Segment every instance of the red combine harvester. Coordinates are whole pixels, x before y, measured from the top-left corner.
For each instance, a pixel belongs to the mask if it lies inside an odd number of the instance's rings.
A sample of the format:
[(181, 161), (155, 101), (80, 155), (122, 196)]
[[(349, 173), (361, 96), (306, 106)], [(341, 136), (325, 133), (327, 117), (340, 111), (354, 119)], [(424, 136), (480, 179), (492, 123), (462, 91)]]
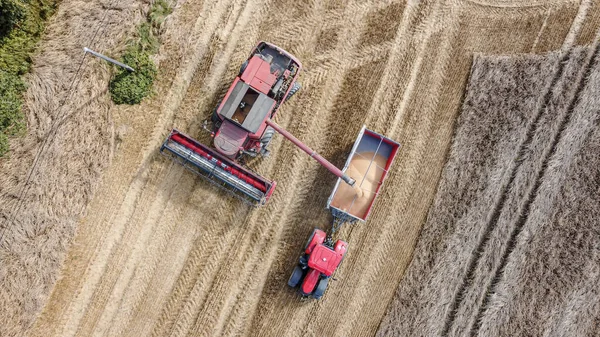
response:
[[(336, 232), (342, 224), (348, 222), (365, 221), (370, 213), (375, 199), (378, 195), (399, 147), (399, 144), (379, 134), (369, 130), (363, 126), (343, 169), (344, 173), (356, 179), (357, 186), (361, 191), (359, 196), (354, 189), (342, 184), (338, 180), (328, 200), (327, 207), (331, 211), (334, 220), (332, 234)], [(297, 265), (294, 269), (288, 281), (288, 285), (293, 288), (300, 285), (299, 290), (301, 295), (320, 299), (327, 288), (330, 278), (342, 261), (347, 250), (348, 244), (342, 240), (338, 240), (334, 243), (333, 239), (322, 230), (315, 228), (307, 243)]]
[(259, 42), (241, 68), (221, 103), (217, 106), (212, 116), (214, 149), (208, 147), (174, 128), (161, 147), (161, 153), (172, 157), (186, 167), (255, 206), (264, 204), (273, 193), (276, 183), (265, 178), (243, 167), (239, 162), (244, 156), (268, 155), (268, 147), (275, 131), (280, 133), (349, 185), (353, 186), (355, 181), (275, 123), (273, 119), (281, 104), (288, 99), (302, 87), (297, 81), (302, 65), (294, 56), (276, 46), (265, 42)]

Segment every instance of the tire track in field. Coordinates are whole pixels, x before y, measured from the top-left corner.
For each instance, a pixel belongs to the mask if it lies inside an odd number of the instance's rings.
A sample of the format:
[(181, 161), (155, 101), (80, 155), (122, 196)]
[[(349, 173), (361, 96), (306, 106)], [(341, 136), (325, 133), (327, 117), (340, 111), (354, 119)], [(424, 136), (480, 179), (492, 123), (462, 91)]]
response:
[[(556, 106), (556, 100), (557, 93), (570, 90), (569, 81), (577, 79), (578, 65), (579, 60), (573, 63), (573, 59), (583, 59), (583, 53), (573, 52), (567, 59), (559, 80), (553, 84), (548, 104), (544, 104), (542, 115), (536, 123), (535, 129), (529, 137), (533, 139), (528, 146), (524, 148), (519, 160), (524, 163), (514, 177), (511, 186), (506, 189), (503, 204), (498, 214), (498, 220), (489, 231), (487, 227), (481, 226), (487, 238), (485, 247), (480, 247), (482, 251), (476, 251), (477, 259), (473, 274), (468, 277), (468, 286), (463, 292), (456, 316), (461, 318), (452, 328), (449, 334), (454, 335), (467, 334), (473, 318), (472, 310), (482, 299), (481, 289), (485, 289), (489, 280), (486, 274), (479, 271), (497, 268), (498, 257), (502, 256), (506, 240), (512, 227), (511, 222), (516, 221), (516, 212), (510, 211), (513, 207), (517, 207), (529, 185), (529, 177), (533, 178), (536, 168), (528, 164), (528, 158), (532, 156), (531, 152), (550, 134), (544, 132), (540, 135), (540, 130), (547, 124), (548, 118), (554, 114), (547, 106), (555, 106), (553, 110), (557, 112), (565, 110), (567, 105)], [(536, 105), (531, 108), (531, 116), (525, 120), (521, 129), (518, 133), (514, 147), (504, 151), (507, 155), (504, 167), (510, 167), (514, 154), (518, 152), (520, 143), (527, 134), (527, 120), (531, 121), (540, 107), (543, 95), (536, 95)], [(553, 68), (543, 82), (550, 83), (558, 65), (560, 55), (553, 54), (546, 64)], [(491, 193), (490, 207), (497, 201), (497, 194), (502, 191), (502, 186), (498, 184), (498, 190)], [(489, 219), (491, 211), (487, 209), (478, 222), (485, 224)], [(502, 180), (502, 175), (498, 175), (498, 182)], [(473, 257), (465, 256), (465, 261)], [(504, 169), (501, 173), (506, 174)]]
[[(99, 241), (103, 243), (94, 255), (93, 261), (105, 261), (121, 234), (136, 205), (139, 198), (139, 193), (143, 190), (147, 176), (147, 163), (150, 158), (150, 153), (156, 151), (156, 144), (151, 144), (153, 139), (158, 144), (160, 133), (164, 132), (164, 125), (172, 116), (179, 103), (177, 101), (180, 96), (177, 92), (189, 84), (189, 78), (197, 66), (200, 59), (205, 51), (204, 45), (207, 37), (201, 35), (195, 46), (197, 53), (189, 55), (184, 62), (185, 67), (183, 72), (180, 72), (171, 88), (171, 93), (163, 106), (163, 111), (167, 111), (154, 129), (153, 136), (148, 140), (142, 165), (124, 198), (119, 213), (113, 215), (113, 224), (103, 240)], [(104, 269), (95, 265), (93, 269), (87, 268), (85, 283), (78, 291), (77, 300), (71, 302), (70, 312), (66, 326), (67, 330), (74, 331), (73, 326), (82, 316), (92, 294), (93, 285), (98, 282)], [(197, 20), (196, 31), (203, 31), (204, 25), (215, 25), (223, 9), (215, 15), (202, 16)], [(210, 9), (205, 7), (203, 13), (204, 15)], [(199, 35), (192, 32), (192, 36)]]
[[(127, 283), (126, 288), (122, 293), (120, 301), (117, 297), (118, 306), (110, 319), (106, 335), (113, 336), (121, 336), (126, 334), (126, 328), (135, 317), (136, 313), (140, 310), (145, 311), (147, 319), (157, 315), (147, 308), (152, 308), (163, 302), (164, 298), (155, 299), (161, 295), (151, 296), (147, 293), (154, 289), (171, 288), (165, 285), (173, 281), (171, 275), (178, 275), (179, 265), (171, 262), (168, 266), (161, 266), (165, 269), (169, 269), (170, 273), (166, 273), (163, 269), (158, 269), (161, 264), (161, 259), (178, 254), (175, 252), (167, 254), (172, 245), (168, 245), (173, 241), (181, 242), (174, 247), (188, 253), (192, 240), (198, 235), (195, 229), (184, 217), (185, 210), (192, 207), (189, 196), (198, 184), (189, 176), (185, 176), (179, 185), (183, 187), (174, 192), (175, 196), (164, 211), (165, 219), (161, 219), (162, 226), (158, 226), (157, 233), (153, 234), (150, 243), (144, 247), (144, 254), (146, 258), (130, 268), (134, 269), (133, 274)], [(157, 270), (164, 275), (159, 279), (152, 279)], [(134, 331), (134, 335), (148, 335), (147, 331)], [(173, 212), (173, 204), (183, 205)], [(177, 234), (184, 234), (182, 238), (177, 239)], [(172, 261), (178, 261), (174, 257)], [(151, 297), (152, 302), (148, 301)], [(152, 284), (153, 288), (149, 289)]]
[[(522, 161), (513, 161), (504, 175), (504, 181), (501, 185), (501, 191), (497, 196), (489, 216), (489, 219), (484, 227), (485, 228), (476, 247), (472, 252), (464, 278), (454, 297), (442, 330), (442, 335), (446, 336), (450, 330), (456, 317), (461, 302), (465, 293), (470, 286), (470, 281), (473, 277), (480, 257), (487, 243), (490, 238), (490, 234), (494, 229), (504, 205), (506, 198), (508, 189), (511, 185), (516, 175), (516, 172)], [(563, 73), (565, 62), (571, 53), (566, 52), (558, 63), (556, 72), (548, 86), (544, 88), (544, 94), (538, 109), (532, 120), (526, 128), (526, 133), (519, 146), (518, 154), (521, 154), (528, 145), (545, 108), (551, 97), (553, 89)]]
[(408, 72), (414, 62), (406, 56), (413, 50), (409, 47), (415, 48), (411, 43), (417, 39), (406, 38), (412, 33), (423, 29), (422, 27), (426, 25), (424, 21), (432, 15), (435, 5), (420, 3), (407, 3), (403, 11), (401, 21), (393, 43), (381, 83), (373, 99), (374, 103), (370, 109), (366, 119), (367, 124), (379, 128), (387, 124), (388, 115), (387, 111), (393, 110), (393, 106), (398, 106), (407, 89), (408, 83), (402, 76)]
[[(127, 322), (127, 317), (132, 314), (126, 310), (131, 308), (131, 296), (138, 302), (143, 294), (127, 291), (131, 289), (143, 291), (147, 283), (140, 283), (137, 275), (148, 278), (174, 230), (175, 221), (165, 221), (164, 217), (172, 214), (178, 220), (187, 205), (187, 198), (194, 186), (193, 180), (187, 176), (180, 181), (184, 169), (174, 164), (165, 166), (169, 167), (169, 172), (174, 171), (176, 176), (164, 175), (158, 175), (157, 179), (167, 186), (159, 188), (150, 208), (138, 207), (138, 212), (142, 214), (138, 219), (144, 225), (138, 230), (140, 234), (134, 247), (131, 252), (125, 251), (124, 256), (118, 259), (123, 263), (114, 263), (116, 258), (111, 259), (111, 273), (105, 273), (105, 278), (114, 277), (109, 291), (104, 294), (108, 299), (108, 303), (100, 308), (101, 312), (101, 317), (99, 321), (93, 328), (95, 334), (104, 335), (109, 328), (113, 330), (119, 328), (119, 323), (123, 324)], [(132, 283), (138, 281), (136, 286), (132, 287)], [(115, 333), (108, 333), (108, 335), (118, 335)], [(128, 242), (124, 238), (122, 242)]]
[[(163, 306), (159, 317), (152, 332), (152, 336), (162, 336), (175, 333), (184, 334), (187, 330), (181, 328), (182, 324), (193, 321), (194, 313), (191, 309), (194, 305), (189, 302), (197, 303), (196, 299), (201, 298), (206, 291), (207, 283), (212, 277), (218, 265), (225, 262), (221, 259), (215, 259), (214, 256), (226, 256), (226, 242), (230, 241), (235, 233), (231, 226), (220, 231), (218, 226), (208, 226), (193, 243), (194, 248), (190, 254), (185, 257), (184, 269), (178, 274), (176, 283), (169, 294), (168, 302)], [(240, 217), (243, 213), (232, 211), (232, 216), (227, 219), (229, 224), (235, 223), (231, 220), (236, 216)], [(207, 280), (199, 283), (198, 280)], [(142, 325), (143, 321), (137, 323)]]
[(589, 8), (590, 8), (592, 1), (590, 0), (582, 0), (580, 5), (578, 9), (578, 13), (577, 14), (572, 22), (568, 35), (565, 38), (562, 46), (562, 50), (566, 50), (573, 47), (575, 43), (576, 39), (580, 32), (587, 17)]
[(150, 235), (155, 231), (162, 216), (162, 210), (171, 198), (176, 188), (181, 188), (178, 184), (171, 181), (178, 181), (183, 171), (172, 169), (171, 165), (167, 165), (166, 179), (162, 180), (160, 174), (151, 179), (156, 182), (152, 186), (146, 185), (140, 196), (141, 202), (137, 204), (133, 216), (128, 219), (128, 225), (120, 239), (120, 244), (116, 245), (108, 257), (105, 270), (93, 290), (93, 295), (77, 330), (76, 335), (80, 336), (103, 335), (107, 326), (107, 321), (117, 308), (123, 295), (123, 288), (131, 277), (131, 273), (135, 270), (135, 264), (142, 258), (143, 248), (147, 245)]

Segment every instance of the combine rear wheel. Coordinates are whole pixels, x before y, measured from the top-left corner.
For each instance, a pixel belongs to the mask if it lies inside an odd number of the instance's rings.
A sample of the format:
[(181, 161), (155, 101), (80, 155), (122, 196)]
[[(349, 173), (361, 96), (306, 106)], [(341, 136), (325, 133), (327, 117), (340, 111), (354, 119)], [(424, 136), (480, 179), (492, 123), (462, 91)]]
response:
[(269, 152), (268, 147), (276, 131), (271, 127), (267, 127), (261, 139), (260, 138), (261, 146), (261, 154), (265, 156), (267, 156)]
[(294, 269), (294, 270), (288, 281), (288, 286), (292, 287), (293, 288), (297, 286), (301, 280), (302, 278), (303, 273), (302, 269), (298, 266), (297, 265)]
[(315, 299), (319, 299), (322, 297), (326, 290), (328, 285), (328, 282), (329, 278), (324, 278), (320, 280), (313, 294), (313, 296)]
[(288, 100), (298, 91), (301, 89), (301, 84), (298, 82), (294, 82), (294, 83), (287, 96), (285, 100), (287, 101)]

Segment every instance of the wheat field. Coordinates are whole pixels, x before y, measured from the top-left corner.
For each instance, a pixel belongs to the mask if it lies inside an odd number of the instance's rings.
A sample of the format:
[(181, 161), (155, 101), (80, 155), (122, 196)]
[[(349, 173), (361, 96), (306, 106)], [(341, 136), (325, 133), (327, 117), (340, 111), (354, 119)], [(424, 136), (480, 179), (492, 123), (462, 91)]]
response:
[[(363, 1), (181, 0), (174, 3), (174, 10), (165, 23), (162, 46), (155, 59), (160, 69), (154, 95), (137, 106), (114, 106), (106, 94), (110, 68), (95, 60), (87, 60), (76, 92), (59, 114), (57, 108), (77, 67), (67, 59), (77, 57), (107, 12), (97, 50), (117, 56), (147, 6), (147, 2), (63, 1), (35, 57), (27, 98), (30, 136), (13, 142), (12, 156), (1, 162), (0, 212), (3, 216), (0, 276), (0, 304), (11, 309), (1, 313), (0, 335), (56, 336), (181, 336), (371, 336), (393, 323), (388, 317), (381, 323), (411, 260), (417, 240), (436, 194), (451, 147), (457, 117), (461, 111), (474, 54), (542, 54), (594, 43), (600, 12), (593, 1), (466, 1)], [(211, 141), (200, 126), (225, 92), (247, 54), (259, 39), (275, 43), (297, 56), (306, 68), (299, 78), (304, 88), (279, 111), (276, 121), (336, 165), (342, 165), (362, 124), (403, 144), (368, 222), (345, 227), (336, 235), (349, 243), (349, 251), (322, 301), (303, 301), (285, 284), (304, 243), (314, 227), (329, 228), (332, 219), (324, 207), (336, 179), (279, 135), (272, 141), (271, 157), (250, 164), (253, 169), (279, 183), (269, 205), (253, 210), (158, 154), (159, 145), (173, 126), (206, 142)], [(63, 116), (67, 117), (58, 131), (51, 132)], [(480, 329), (489, 329), (484, 320)]]

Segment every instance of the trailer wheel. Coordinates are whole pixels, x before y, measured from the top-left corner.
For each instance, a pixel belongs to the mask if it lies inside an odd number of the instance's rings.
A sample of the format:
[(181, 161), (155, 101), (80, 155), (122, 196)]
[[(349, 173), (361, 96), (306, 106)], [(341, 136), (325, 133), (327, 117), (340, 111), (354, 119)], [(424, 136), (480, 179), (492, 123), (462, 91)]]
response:
[(301, 85), (299, 82), (294, 82), (294, 83), (287, 96), (285, 100), (287, 101), (288, 100), (297, 92), (301, 89), (302, 86)]
[(328, 285), (328, 282), (329, 278), (324, 278), (320, 280), (313, 294), (313, 296), (315, 299), (319, 299), (322, 297), (326, 290)]
[(298, 266), (296, 266), (293, 271), (288, 281), (288, 286), (289, 286), (293, 288), (297, 286), (301, 280), (302, 278), (303, 273), (302, 269)]

